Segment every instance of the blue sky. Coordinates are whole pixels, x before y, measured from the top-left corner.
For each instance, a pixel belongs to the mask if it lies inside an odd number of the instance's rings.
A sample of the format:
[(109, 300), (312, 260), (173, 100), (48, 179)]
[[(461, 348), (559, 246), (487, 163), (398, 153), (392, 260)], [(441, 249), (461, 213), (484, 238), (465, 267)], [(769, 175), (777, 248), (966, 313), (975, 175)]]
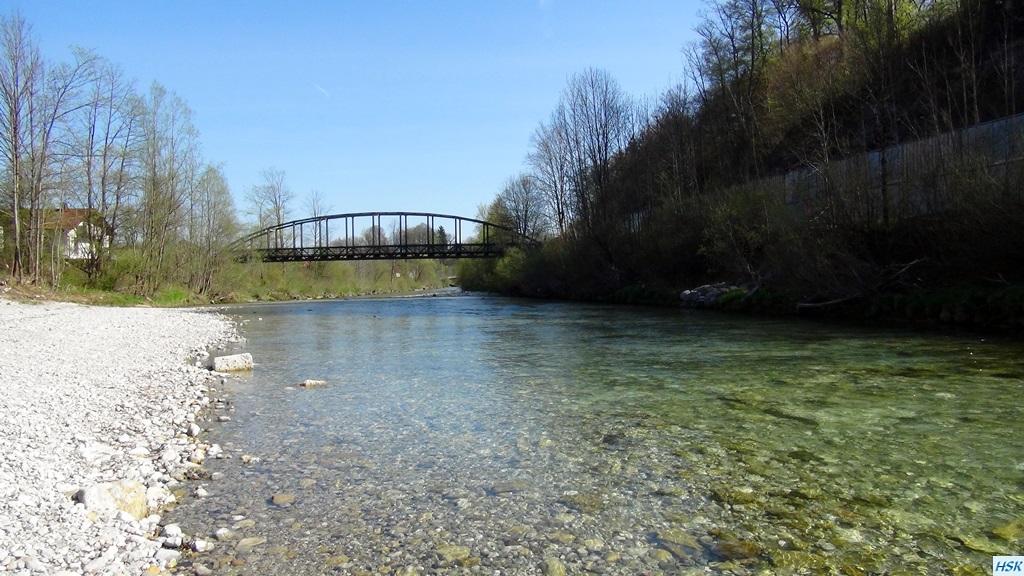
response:
[(533, 131), (550, 116), (569, 77), (589, 67), (607, 70), (629, 95), (655, 97), (684, 78), (683, 47), (691, 40), (701, 2), (657, 0), (603, 1), (331, 1), (311, 2), (150, 0), (127, 2), (102, 1), (0, 0), (5, 17), (18, 10), (31, 26), (47, 61), (69, 60), (71, 45), (89, 48), (120, 66), (145, 91), (154, 80), (177, 94), (192, 108), (206, 162), (221, 164), (240, 209), (247, 189), (260, 182), (260, 170), (272, 167), (283, 171), (296, 199), (290, 216), (304, 217), (303, 201), (313, 189), (320, 191), (332, 212), (387, 211), (424, 211), (474, 217), (478, 205), (491, 202), (507, 178), (523, 169)]

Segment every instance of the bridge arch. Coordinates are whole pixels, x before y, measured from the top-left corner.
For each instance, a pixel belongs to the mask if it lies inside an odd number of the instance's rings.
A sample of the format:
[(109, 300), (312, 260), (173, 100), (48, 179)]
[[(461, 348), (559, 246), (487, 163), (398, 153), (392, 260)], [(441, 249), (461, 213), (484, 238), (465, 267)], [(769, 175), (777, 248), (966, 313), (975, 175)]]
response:
[(498, 257), (514, 246), (538, 246), (539, 242), (508, 227), (481, 220), (450, 215), (421, 212), (360, 212), (328, 215), (295, 220), (261, 229), (238, 240), (230, 246), (244, 259), (254, 258), (267, 262), (474, 258)]

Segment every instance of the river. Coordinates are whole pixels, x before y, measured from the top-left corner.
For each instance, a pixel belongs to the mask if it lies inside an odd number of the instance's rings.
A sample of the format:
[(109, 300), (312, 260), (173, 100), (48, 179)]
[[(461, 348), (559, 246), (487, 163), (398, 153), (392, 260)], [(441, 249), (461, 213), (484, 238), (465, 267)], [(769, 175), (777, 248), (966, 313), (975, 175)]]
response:
[[(185, 484), (179, 505), (165, 516), (191, 533), (216, 541), (215, 550), (183, 559), (180, 569), (221, 574), (530, 574), (535, 573), (668, 574), (989, 574), (993, 555), (1024, 554), (1024, 357), (1019, 340), (893, 331), (672, 309), (620, 307), (453, 295), (437, 297), (340, 300), (231, 307), (258, 365), (251, 374), (231, 379), (220, 389), (231, 409), (212, 413), (203, 442), (218, 443), (231, 458), (206, 460), (207, 477)], [(306, 379), (324, 380), (323, 387), (298, 387)]]

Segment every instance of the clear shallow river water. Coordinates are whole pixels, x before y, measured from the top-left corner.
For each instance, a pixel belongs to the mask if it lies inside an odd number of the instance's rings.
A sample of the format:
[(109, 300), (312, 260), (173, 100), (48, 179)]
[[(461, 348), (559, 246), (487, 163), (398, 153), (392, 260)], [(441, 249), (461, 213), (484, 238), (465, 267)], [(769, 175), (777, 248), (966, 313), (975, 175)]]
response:
[[(181, 523), (186, 533), (211, 538), (220, 527), (230, 529), (214, 550), (183, 561), (183, 571), (202, 565), (219, 574), (483, 574), (582, 573), (633, 574), (989, 574), (992, 555), (1024, 554), (1024, 357), (1021, 341), (875, 330), (677, 310), (597, 306), (459, 295), (446, 297), (371, 299), (231, 307), (258, 365), (252, 374), (229, 380), (221, 390), (231, 405), (230, 422), (208, 422), (203, 441), (220, 444), (232, 458), (204, 464), (218, 479), (193, 482), (209, 495), (183, 499), (166, 520)], [(305, 379), (326, 380), (326, 387), (298, 388)]]

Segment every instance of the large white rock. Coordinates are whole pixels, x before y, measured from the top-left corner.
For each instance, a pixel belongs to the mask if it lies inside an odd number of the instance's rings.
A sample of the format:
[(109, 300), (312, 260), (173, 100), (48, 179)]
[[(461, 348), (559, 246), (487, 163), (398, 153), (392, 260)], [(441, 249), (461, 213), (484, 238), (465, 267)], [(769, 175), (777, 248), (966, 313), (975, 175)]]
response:
[(81, 489), (75, 494), (75, 498), (78, 502), (82, 503), (86, 510), (106, 514), (113, 514), (116, 510), (116, 503), (110, 492), (104, 484)]
[(182, 554), (176, 550), (163, 548), (154, 552), (153, 559), (159, 563), (171, 564), (175, 564)]
[(254, 364), (252, 356), (249, 352), (231, 355), (217, 357), (213, 359), (212, 366), (213, 370), (219, 372), (226, 372), (252, 370)]
[(81, 490), (76, 494), (76, 500), (82, 503), (87, 510), (93, 511), (104, 514), (113, 515), (118, 511), (122, 511), (131, 515), (136, 519), (144, 518), (148, 513), (147, 495), (145, 487), (137, 481), (130, 481), (123, 480), (115, 482), (98, 484)]
[(173, 523), (164, 526), (161, 530), (161, 535), (168, 538), (175, 537), (183, 537), (183, 532), (179, 525)]
[(212, 542), (200, 539), (198, 539), (193, 542), (192, 546), (192, 550), (199, 553), (211, 551), (215, 548), (215, 544)]

